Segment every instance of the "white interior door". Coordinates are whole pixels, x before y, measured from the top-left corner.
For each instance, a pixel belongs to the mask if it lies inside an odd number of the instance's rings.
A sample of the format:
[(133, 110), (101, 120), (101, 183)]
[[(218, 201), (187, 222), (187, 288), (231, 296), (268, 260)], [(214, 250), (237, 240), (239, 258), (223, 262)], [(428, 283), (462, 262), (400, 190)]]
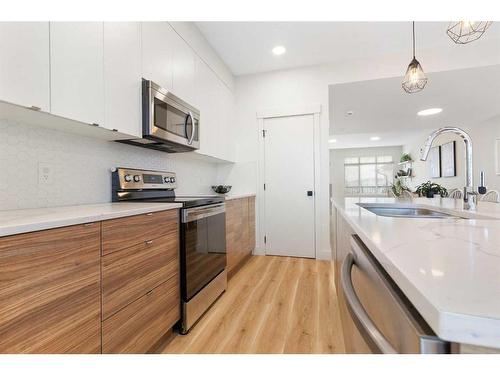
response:
[(314, 115), (309, 115), (295, 116), (264, 119), (265, 136), (264, 141), (264, 157), (265, 179), (264, 204), (265, 250), (267, 255), (279, 255), (314, 258), (315, 254), (314, 175)]

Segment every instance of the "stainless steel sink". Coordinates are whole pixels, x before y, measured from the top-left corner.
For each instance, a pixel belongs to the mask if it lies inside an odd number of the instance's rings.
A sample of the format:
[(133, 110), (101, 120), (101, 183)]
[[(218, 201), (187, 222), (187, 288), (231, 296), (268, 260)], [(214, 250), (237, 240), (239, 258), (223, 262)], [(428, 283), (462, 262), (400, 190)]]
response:
[(379, 216), (392, 217), (422, 218), (461, 218), (461, 217), (437, 211), (425, 208), (411, 207), (403, 207), (384, 205), (379, 205), (358, 203), (357, 205)]

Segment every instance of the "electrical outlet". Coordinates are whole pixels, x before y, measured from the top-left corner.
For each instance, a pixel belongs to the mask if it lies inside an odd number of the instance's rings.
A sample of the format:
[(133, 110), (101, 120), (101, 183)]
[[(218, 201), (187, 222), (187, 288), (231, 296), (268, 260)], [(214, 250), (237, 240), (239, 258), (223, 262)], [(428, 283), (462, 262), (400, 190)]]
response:
[(42, 185), (49, 185), (53, 183), (54, 164), (43, 162), (39, 162), (38, 167), (38, 172), (39, 184)]

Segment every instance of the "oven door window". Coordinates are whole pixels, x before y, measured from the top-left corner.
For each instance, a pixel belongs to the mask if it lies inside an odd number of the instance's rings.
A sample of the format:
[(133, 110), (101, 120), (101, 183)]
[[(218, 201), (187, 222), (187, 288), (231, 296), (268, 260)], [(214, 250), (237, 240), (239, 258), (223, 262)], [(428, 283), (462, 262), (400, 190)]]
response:
[(184, 253), (182, 258), (185, 279), (183, 283), (183, 297), (186, 301), (190, 299), (222, 271), (226, 265), (225, 215), (225, 213), (215, 215), (184, 223)]

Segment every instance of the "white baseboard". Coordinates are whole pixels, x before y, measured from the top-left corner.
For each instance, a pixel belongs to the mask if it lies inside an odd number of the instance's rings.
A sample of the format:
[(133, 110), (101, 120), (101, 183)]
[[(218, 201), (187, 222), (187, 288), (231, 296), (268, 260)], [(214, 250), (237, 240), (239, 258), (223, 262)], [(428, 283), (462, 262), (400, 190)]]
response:
[(253, 252), (253, 255), (265, 255), (265, 249), (260, 248), (256, 247)]
[[(316, 259), (321, 260), (331, 260), (331, 253), (330, 249), (323, 249), (322, 251), (318, 252), (317, 256), (316, 254)], [(265, 249), (260, 248), (256, 247), (253, 252), (253, 255), (266, 255), (265, 250)]]
[(319, 251), (316, 255), (316, 259), (321, 260), (331, 260), (331, 251), (328, 247), (328, 249), (323, 249)]

